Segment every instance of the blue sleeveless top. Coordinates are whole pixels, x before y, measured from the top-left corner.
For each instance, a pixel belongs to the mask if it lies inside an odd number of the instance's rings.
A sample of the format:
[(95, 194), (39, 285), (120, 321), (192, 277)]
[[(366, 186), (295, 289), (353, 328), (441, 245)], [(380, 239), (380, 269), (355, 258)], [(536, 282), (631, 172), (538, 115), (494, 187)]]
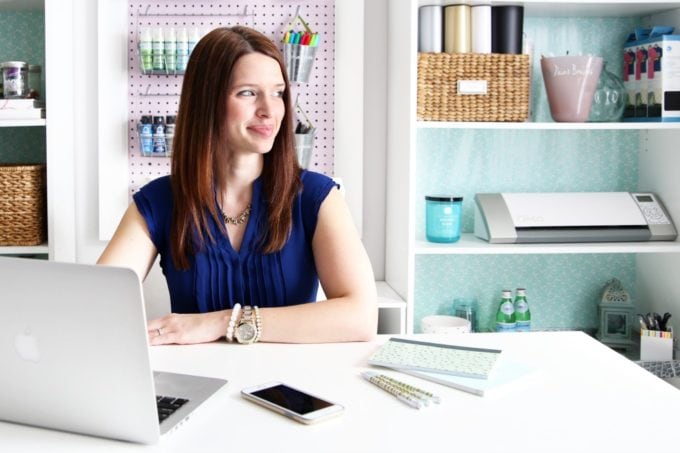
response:
[(133, 197), (137, 207), (147, 224), (152, 240), (160, 255), (160, 265), (167, 281), (173, 313), (202, 313), (231, 308), (236, 303), (269, 307), (292, 305), (315, 301), (319, 282), (311, 245), (317, 222), (320, 205), (335, 185), (332, 179), (321, 174), (303, 170), (301, 174), (303, 189), (294, 200), (291, 235), (283, 248), (276, 253), (264, 254), (258, 250), (262, 235), (267, 230), (266, 213), (267, 205), (262, 192), (262, 182), (260, 178), (254, 181), (251, 205), (251, 211), (239, 252), (233, 249), (227, 236), (220, 232), (219, 226), (210, 217), (210, 227), (215, 243), (208, 243), (190, 259), (190, 268), (182, 271), (174, 266), (171, 256), (169, 239), (173, 204), (173, 197), (169, 176), (160, 177), (141, 188)]

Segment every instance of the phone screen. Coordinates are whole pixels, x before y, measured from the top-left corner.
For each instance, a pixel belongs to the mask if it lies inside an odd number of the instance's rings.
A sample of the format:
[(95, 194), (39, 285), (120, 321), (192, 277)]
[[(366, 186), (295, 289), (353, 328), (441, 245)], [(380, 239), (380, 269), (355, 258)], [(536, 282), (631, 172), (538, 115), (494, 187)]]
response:
[(252, 392), (253, 395), (277, 405), (283, 407), (299, 414), (304, 415), (333, 405), (331, 403), (282, 384), (278, 384), (264, 389)]

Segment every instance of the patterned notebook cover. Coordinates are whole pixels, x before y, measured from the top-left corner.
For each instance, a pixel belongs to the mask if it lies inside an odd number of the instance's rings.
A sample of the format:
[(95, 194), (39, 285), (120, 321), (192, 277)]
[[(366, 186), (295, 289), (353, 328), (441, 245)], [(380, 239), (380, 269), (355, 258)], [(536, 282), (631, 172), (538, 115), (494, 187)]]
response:
[(372, 365), (387, 367), (399, 370), (414, 370), (441, 373), (459, 376), (487, 379), (501, 354), (501, 350), (476, 348), (418, 341), (396, 338), (392, 338), (368, 359), (368, 363)]

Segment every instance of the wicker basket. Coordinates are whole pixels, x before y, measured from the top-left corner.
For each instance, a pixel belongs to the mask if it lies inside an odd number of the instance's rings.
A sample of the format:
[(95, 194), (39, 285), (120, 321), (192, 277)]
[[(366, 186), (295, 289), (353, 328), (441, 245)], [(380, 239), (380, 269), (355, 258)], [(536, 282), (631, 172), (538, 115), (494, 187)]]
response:
[(26, 246), (42, 244), (46, 239), (46, 216), (45, 165), (0, 165), (0, 246)]
[[(524, 54), (418, 53), (417, 106), (417, 120), (433, 121), (520, 122), (527, 120), (529, 109), (530, 77), (529, 56)], [(487, 81), (487, 94), (459, 94), (457, 90), (457, 82), (464, 80)]]

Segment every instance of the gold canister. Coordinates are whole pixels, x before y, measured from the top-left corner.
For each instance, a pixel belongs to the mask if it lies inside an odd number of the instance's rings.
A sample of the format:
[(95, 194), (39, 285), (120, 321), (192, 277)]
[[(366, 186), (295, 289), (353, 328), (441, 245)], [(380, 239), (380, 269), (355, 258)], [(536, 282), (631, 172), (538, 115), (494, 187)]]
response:
[(471, 52), (471, 7), (468, 5), (454, 5), (446, 6), (444, 10), (444, 51), (447, 53), (467, 53)]

